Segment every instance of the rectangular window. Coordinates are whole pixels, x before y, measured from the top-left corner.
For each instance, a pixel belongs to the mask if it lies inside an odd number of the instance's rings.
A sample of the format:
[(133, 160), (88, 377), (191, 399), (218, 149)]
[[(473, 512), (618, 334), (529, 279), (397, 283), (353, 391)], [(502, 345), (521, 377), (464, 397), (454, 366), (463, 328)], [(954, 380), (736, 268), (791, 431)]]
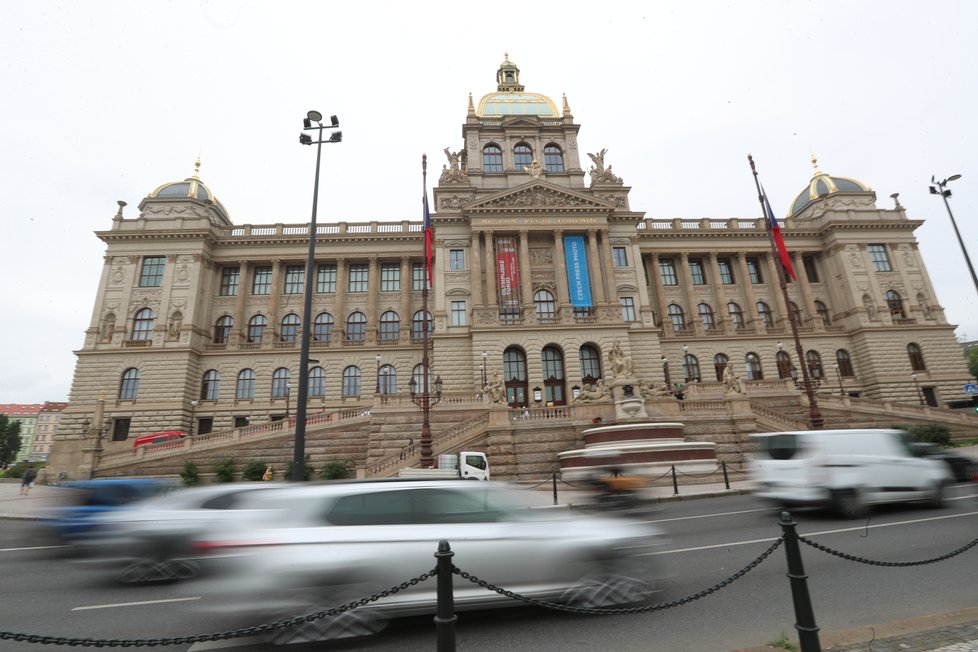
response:
[(286, 267), (286, 274), (284, 290), (284, 294), (302, 294), (304, 290), (304, 274), (305, 268), (301, 265), (291, 265)]
[(319, 265), (317, 277), (317, 293), (336, 293), (337, 272), (336, 265)]
[(271, 290), (272, 267), (268, 266), (262, 267), (255, 267), (254, 272), (252, 295), (269, 295)]
[(412, 289), (416, 291), (423, 290), (426, 284), (424, 264), (422, 263), (412, 263)]
[(465, 326), (467, 322), (467, 318), (466, 301), (451, 301), (451, 312), (450, 316), (451, 320), (451, 326)]
[(689, 268), (693, 285), (705, 285), (706, 282), (702, 260), (698, 259), (689, 259)]
[(348, 292), (353, 293), (364, 293), (368, 291), (368, 278), (369, 274), (368, 265), (364, 264), (351, 264), (349, 268)]
[(616, 268), (621, 268), (628, 267), (627, 251), (625, 247), (612, 247), (613, 266)]
[(145, 257), (143, 261), (139, 284), (140, 287), (162, 287), (163, 273), (165, 265), (165, 257)]
[(810, 256), (803, 256), (802, 260), (806, 275), (809, 282), (819, 282), (819, 278), (814, 258)]
[(449, 252), (449, 270), (455, 271), (465, 270), (464, 250), (460, 249), (451, 249)]
[(397, 263), (382, 263), (380, 271), (381, 275), (381, 286), (380, 290), (383, 292), (391, 292), (400, 291), (400, 265)]
[(718, 259), (718, 266), (722, 284), (727, 285), (731, 285), (735, 283), (735, 279), (730, 259)]
[(220, 296), (237, 296), (240, 275), (240, 267), (224, 267), (222, 273), (220, 291)]
[(869, 244), (867, 248), (874, 271), (881, 272), (887, 272), (892, 271), (892, 269), (887, 253), (885, 244)]
[(763, 278), (760, 267), (759, 259), (755, 257), (746, 258), (746, 263), (751, 284), (759, 284), (763, 283)]
[(633, 297), (620, 297), (620, 301), (623, 321), (630, 322), (636, 321), (636, 315)]
[(663, 286), (674, 286), (678, 284), (675, 265), (673, 259), (659, 259), (659, 269), (661, 280)]
[(131, 422), (131, 418), (113, 418), (111, 427), (112, 433), (112, 441), (123, 441), (127, 439), (129, 434)]

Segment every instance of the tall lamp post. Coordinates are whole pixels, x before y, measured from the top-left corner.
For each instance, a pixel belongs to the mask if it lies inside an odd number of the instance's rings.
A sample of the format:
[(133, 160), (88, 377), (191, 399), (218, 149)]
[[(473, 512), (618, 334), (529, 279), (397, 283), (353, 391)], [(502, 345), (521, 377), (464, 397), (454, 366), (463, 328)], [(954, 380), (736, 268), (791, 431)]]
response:
[(682, 348), (683, 352), (683, 358), (682, 362), (683, 366), (683, 374), (685, 378), (685, 383), (687, 384), (691, 381), (690, 368), (688, 357), (688, 353), (689, 347), (685, 343)]
[(668, 362), (668, 358), (666, 356), (662, 356), (661, 361), (663, 369), (664, 379), (665, 383), (670, 394), (672, 394), (673, 390), (670, 377)]
[(481, 373), (482, 377), (482, 388), (484, 389), (487, 383), (487, 364), (488, 352), (484, 350), (481, 355), (482, 355)]
[(976, 291), (978, 291), (978, 277), (975, 272), (955, 221), (947, 198), (952, 194), (950, 190), (946, 188), (948, 183), (961, 178), (961, 174), (955, 174), (941, 181), (937, 181), (932, 175), (932, 184), (929, 188), (931, 194), (937, 194), (941, 195), (959, 243), (972, 278)]
[(290, 417), (290, 405), (291, 385), (291, 381), (287, 380), (285, 384), (286, 411), (286, 420), (288, 421)]
[(195, 423), (195, 414), (196, 408), (198, 404), (198, 400), (191, 400), (190, 404), (192, 408), (190, 423), (189, 434), (190, 437), (193, 437), (194, 433)]
[(916, 373), (911, 373), (911, 377), (913, 381), (918, 398), (919, 403), (922, 407), (925, 403), (924, 398), (921, 392)]
[(380, 365), (381, 357), (380, 353), (375, 355), (376, 367), (376, 384), (375, 393), (380, 395)]
[(317, 145), (317, 149), (312, 210), (309, 232), (309, 242), (307, 259), (305, 269), (305, 288), (301, 334), (297, 412), (297, 419), (294, 442), (292, 481), (304, 481), (304, 454), (308, 389), (308, 374), (314, 270), (314, 261), (317, 226), (318, 195), (321, 159), (322, 144), (342, 142), (342, 131), (332, 131), (324, 141), (324, 129), (331, 130), (338, 128), (339, 124), (337, 116), (331, 116), (329, 126), (324, 126), (321, 122), (324, 116), (319, 112), (311, 109), (303, 121), (303, 131), (318, 131), (316, 141), (308, 134), (300, 133), (299, 142), (304, 145)]
[(840, 388), (840, 396), (845, 397), (846, 393), (844, 386), (843, 381), (838, 363), (833, 363), (833, 367), (836, 373)]

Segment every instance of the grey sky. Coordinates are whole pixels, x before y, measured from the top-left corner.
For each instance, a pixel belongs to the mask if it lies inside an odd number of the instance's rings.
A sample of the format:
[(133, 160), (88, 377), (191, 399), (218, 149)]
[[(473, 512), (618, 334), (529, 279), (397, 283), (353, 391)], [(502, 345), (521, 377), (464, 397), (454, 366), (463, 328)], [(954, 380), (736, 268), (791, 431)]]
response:
[(0, 5), (0, 74), (4, 96), (0, 138), (0, 170), (5, 198), (2, 270), (5, 319), (0, 322), (0, 402), (66, 401), (77, 349), (90, 322), (105, 249), (92, 232), (110, 228), (118, 199), (127, 201), (126, 217), (136, 217), (139, 200), (160, 184), (192, 175), (195, 157), (202, 156), (201, 176), (239, 224), (301, 223), (309, 221), (315, 151), (297, 144), (302, 117), (311, 108), (340, 116), (344, 142), (324, 149), (319, 221), (420, 220), (420, 154), (427, 153), (438, 177), (445, 147), (459, 149), (469, 93), (477, 100), (495, 89), (495, 71), (508, 50), (528, 91), (568, 100), (580, 129), (580, 148), (587, 153), (608, 147), (606, 160), (631, 188), (631, 207), (653, 217), (752, 217), (761, 214), (746, 158), (751, 152), (779, 218), (812, 175), (811, 153), (827, 173), (859, 179), (877, 191), (877, 205), (890, 207), (896, 191), (912, 219), (926, 220), (916, 233), (941, 303), (960, 336), (978, 340), (978, 298), (942, 202), (926, 190), (931, 176), (960, 173), (950, 204), (973, 261), (978, 262), (975, 66), (978, 52), (971, 30), (978, 21), (978, 2), (760, 2), (576, 2), (487, 5), (455, 2), (65, 2), (9, 0)]

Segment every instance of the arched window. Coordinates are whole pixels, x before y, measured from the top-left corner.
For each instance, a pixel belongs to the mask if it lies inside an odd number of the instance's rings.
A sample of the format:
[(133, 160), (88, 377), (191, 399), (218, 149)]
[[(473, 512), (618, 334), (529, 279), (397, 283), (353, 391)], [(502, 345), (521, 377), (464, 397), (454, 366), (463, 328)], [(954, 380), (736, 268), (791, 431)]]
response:
[(399, 330), (400, 322), (398, 313), (393, 311), (386, 311), (381, 315), (380, 322), (379, 339), (385, 341), (395, 341), (399, 339)]
[(712, 308), (707, 303), (700, 303), (698, 306), (698, 310), (702, 325), (705, 330), (713, 330), (715, 327), (715, 321)]
[(850, 356), (847, 351), (843, 349), (836, 350), (836, 363), (838, 366), (838, 370), (841, 376), (846, 377), (851, 377), (855, 376)]
[(897, 291), (890, 290), (885, 293), (885, 298), (891, 317), (895, 319), (906, 319), (906, 314), (901, 296)]
[(235, 322), (232, 317), (226, 315), (219, 318), (215, 323), (213, 341), (216, 344), (220, 344), (227, 343), (229, 339), (231, 331)]
[(561, 148), (553, 142), (544, 147), (544, 159), (545, 171), (547, 174), (560, 173), (564, 172), (564, 162)]
[(378, 381), (379, 393), (387, 395), (395, 394), (397, 390), (396, 370), (394, 366), (390, 365), (384, 365), (379, 369)]
[(309, 369), (308, 376), (308, 396), (313, 397), (324, 397), (326, 394), (326, 375), (325, 370), (321, 367), (317, 366)]
[(821, 317), (823, 324), (827, 326), (831, 324), (830, 312), (826, 304), (819, 300), (815, 300), (814, 302), (816, 313)]
[(565, 376), (563, 352), (555, 346), (546, 346), (542, 351), (541, 359), (544, 381), (544, 403), (550, 405), (566, 405), (566, 399), (564, 386)]
[(147, 340), (151, 339), (156, 316), (155, 312), (149, 308), (144, 308), (135, 313), (131, 340)]
[(915, 343), (911, 343), (907, 345), (907, 353), (910, 361), (911, 367), (913, 371), (926, 371), (926, 366), (920, 346)]
[(526, 356), (523, 350), (516, 347), (510, 347), (504, 351), (503, 358), (504, 379), (507, 395), (507, 403), (512, 407), (526, 407), (528, 403), (527, 363)]
[(485, 173), (503, 173), (502, 155), (502, 151), (496, 144), (488, 144), (483, 149), (483, 169)]
[(264, 331), (267, 326), (267, 318), (263, 315), (254, 315), (250, 320), (249, 319), (247, 340), (252, 343), (261, 342)]
[(685, 330), (686, 326), (684, 313), (682, 308), (678, 305), (673, 303), (667, 307), (667, 312), (673, 327), (674, 331), (680, 331)]
[(219, 396), (220, 382), (220, 373), (216, 370), (209, 370), (204, 375), (202, 381), (200, 399), (205, 400), (218, 400)]
[(554, 295), (547, 290), (539, 290), (534, 295), (534, 303), (537, 318), (548, 319), (554, 319), (556, 312)]
[(772, 311), (769, 305), (762, 301), (758, 301), (756, 305), (758, 313), (765, 327), (770, 328), (774, 326), (774, 320)]
[(800, 326), (802, 323), (802, 316), (798, 306), (795, 302), (789, 301), (788, 306), (789, 313), (793, 316), (796, 324)]
[(823, 378), (823, 369), (820, 354), (814, 350), (810, 350), (805, 353), (806, 364), (810, 373), (813, 378), (818, 379)]
[(592, 385), (602, 376), (600, 356), (597, 350), (592, 345), (582, 345), (579, 350), (579, 357), (582, 377), (581, 380), (584, 385)]
[(742, 330), (744, 327), (744, 321), (743, 312), (739, 304), (735, 302), (728, 302), (727, 308), (730, 321), (735, 330)]
[(274, 370), (272, 378), (272, 393), (271, 397), (274, 399), (286, 398), (290, 395), (291, 387), (291, 376), (290, 372), (287, 368), (281, 367)]
[(348, 366), (343, 370), (342, 391), (343, 397), (358, 397), (361, 393), (361, 372), (359, 368), (355, 366)]
[[(420, 393), (424, 393), (425, 371), (425, 367), (421, 364), (417, 364), (412, 371), (412, 379), (414, 382), (415, 392)], [(431, 373), (430, 366), (428, 372), (428, 391), (430, 392), (434, 391), (435, 376)]]
[(313, 340), (319, 342), (330, 342), (334, 325), (334, 318), (329, 312), (322, 312), (317, 315), (314, 321), (313, 328)]
[(358, 311), (354, 311), (348, 317), (346, 329), (346, 341), (363, 341), (366, 336), (366, 327), (367, 319), (364, 313)]
[(717, 382), (722, 382), (725, 371), (729, 363), (729, 359), (727, 355), (721, 353), (714, 355), (714, 364)]
[(516, 144), (513, 151), (514, 159), (514, 167), (519, 171), (523, 171), (524, 167), (529, 167), (531, 164), (533, 159), (531, 146), (524, 142)]
[(296, 314), (290, 313), (284, 317), (281, 323), (280, 336), (282, 342), (295, 342), (299, 333), (300, 323), (300, 319)]
[(686, 382), (701, 381), (699, 361), (697, 357), (691, 354), (687, 354), (683, 356), (683, 368)]
[(790, 356), (787, 352), (781, 351), (776, 352), (776, 362), (779, 379), (791, 379), (791, 374), (792, 364)]
[(425, 313), (422, 311), (416, 311), (412, 317), (412, 339), (420, 341), (425, 338), (426, 334), (428, 339), (430, 339), (432, 330), (432, 318), (430, 313)]
[(121, 377), (119, 396), (119, 400), (136, 400), (138, 396), (139, 385), (140, 377), (139, 370), (135, 368), (129, 368), (124, 371)]
[(760, 359), (756, 353), (750, 352), (745, 357), (746, 380), (763, 380), (763, 373)]
[(236, 388), (236, 399), (241, 400), (250, 400), (254, 398), (255, 390), (256, 375), (254, 371), (250, 369), (244, 369), (238, 373)]

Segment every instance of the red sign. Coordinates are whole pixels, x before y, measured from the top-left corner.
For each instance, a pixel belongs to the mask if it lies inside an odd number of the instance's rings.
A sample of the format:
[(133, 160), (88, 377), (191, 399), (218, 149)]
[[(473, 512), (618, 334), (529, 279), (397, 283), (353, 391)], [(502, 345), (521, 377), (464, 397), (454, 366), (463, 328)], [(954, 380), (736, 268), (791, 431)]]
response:
[(495, 237), (497, 289), (498, 301), (500, 308), (516, 309), (520, 308), (519, 273), (519, 265), (515, 239), (511, 237)]

